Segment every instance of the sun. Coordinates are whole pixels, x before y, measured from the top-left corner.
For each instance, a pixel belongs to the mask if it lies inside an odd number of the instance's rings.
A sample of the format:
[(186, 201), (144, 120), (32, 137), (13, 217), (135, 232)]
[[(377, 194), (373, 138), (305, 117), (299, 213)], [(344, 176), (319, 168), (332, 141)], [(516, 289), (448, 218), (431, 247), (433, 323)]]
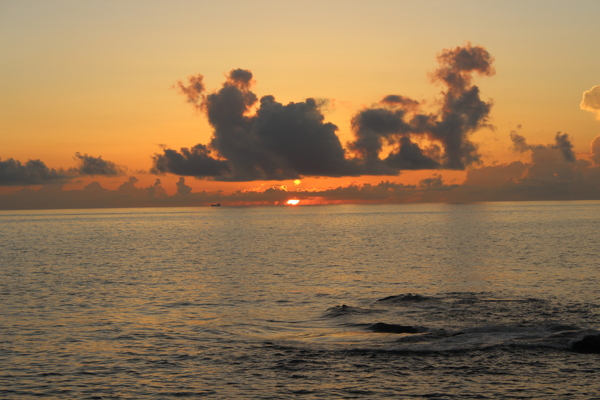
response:
[(287, 205), (297, 205), (300, 201), (301, 200), (295, 199), (291, 199), (286, 202)]

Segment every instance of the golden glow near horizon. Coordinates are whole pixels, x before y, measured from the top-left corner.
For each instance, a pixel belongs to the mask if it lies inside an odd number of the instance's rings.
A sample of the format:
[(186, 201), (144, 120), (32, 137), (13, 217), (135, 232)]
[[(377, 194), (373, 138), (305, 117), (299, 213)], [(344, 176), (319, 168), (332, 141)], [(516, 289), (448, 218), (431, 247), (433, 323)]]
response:
[(288, 205), (295, 205), (299, 204), (300, 200), (298, 199), (290, 199), (285, 203)]
[[(175, 205), (197, 194), (190, 204), (213, 202), (207, 193), (236, 194), (226, 200), (283, 204), (292, 193), (281, 193), (272, 188), (276, 185), (316, 192), (314, 196), (335, 202), (348, 199), (378, 201), (392, 192), (391, 202), (401, 197), (429, 200), (442, 181), (446, 185), (479, 182), (489, 185), (520, 180), (523, 173), (516, 164), (501, 172), (498, 166), (531, 162), (531, 153), (514, 151), (509, 132), (517, 129), (532, 150), (539, 145), (554, 146), (556, 131), (569, 134), (577, 160), (600, 160), (600, 140), (593, 142), (600, 132), (599, 117), (600, 52), (589, 50), (589, 40), (600, 33), (596, 18), (600, 13), (600, 2), (581, 0), (571, 6), (563, 2), (482, 3), (469, 0), (408, 2), (377, 0), (370, 2), (324, 2), (309, 0), (300, 4), (270, 0), (255, 2), (232, 0), (220, 2), (153, 2), (151, 8), (140, 0), (124, 2), (86, 2), (29, 0), (2, 3), (0, 18), (0, 46), (3, 50), (0, 99), (0, 162), (39, 160), (59, 175), (77, 167), (76, 152), (112, 162), (125, 171), (120, 175), (89, 174), (57, 181), (78, 207), (102, 196), (135, 199), (131, 204), (142, 204), (149, 195), (155, 200), (178, 194), (172, 201)], [(477, 171), (468, 179), (469, 170), (418, 170), (387, 176), (302, 176), (284, 181), (224, 181), (171, 174), (157, 175), (150, 173), (155, 155), (164, 147), (176, 150), (210, 144), (214, 130), (205, 115), (194, 110), (176, 88), (177, 82), (202, 73), (207, 96), (219, 89), (228, 72), (237, 68), (252, 70), (252, 90), (258, 98), (271, 95), (282, 105), (314, 98), (322, 105), (323, 123), (332, 123), (344, 151), (351, 156), (348, 142), (354, 141), (353, 118), (388, 95), (407, 96), (421, 103), (425, 113), (434, 113), (444, 88), (431, 82), (431, 72), (438, 66), (436, 55), (443, 51), (469, 42), (485, 47), (494, 59), (495, 76), (472, 76), (484, 102), (493, 101), (488, 123), (494, 129), (482, 128), (470, 136), (480, 153), (482, 164), (472, 166)], [(20, 186), (11, 181), (0, 182), (0, 194), (17, 191), (27, 185), (36, 191), (43, 185), (33, 178)], [(58, 186), (49, 187), (38, 198), (56, 196)], [(248, 192), (268, 190), (270, 197), (257, 199)], [(24, 203), (17, 197), (11, 200), (17, 207)], [(303, 205), (313, 201), (302, 194)], [(414, 40), (414, 32), (428, 32)], [(15, 163), (4, 169), (18, 171)], [(590, 173), (576, 170), (573, 176)], [(66, 204), (56, 197), (56, 206)], [(421, 187), (435, 189), (426, 194)]]

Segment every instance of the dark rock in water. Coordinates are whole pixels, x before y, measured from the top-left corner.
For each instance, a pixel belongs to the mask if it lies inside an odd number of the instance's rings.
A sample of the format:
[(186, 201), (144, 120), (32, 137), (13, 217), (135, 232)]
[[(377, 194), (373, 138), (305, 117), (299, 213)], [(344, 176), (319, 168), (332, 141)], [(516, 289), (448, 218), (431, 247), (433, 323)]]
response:
[(411, 326), (407, 326), (392, 324), (383, 323), (379, 322), (374, 324), (366, 329), (370, 330), (374, 332), (385, 333), (417, 333), (420, 331), (415, 327)]
[(405, 294), (390, 296), (377, 300), (377, 302), (391, 302), (395, 303), (402, 302), (414, 302), (425, 301), (429, 299), (429, 297), (424, 296), (417, 294), (407, 293), (409, 294)]
[(600, 353), (600, 335), (590, 335), (583, 338), (582, 340), (574, 342), (572, 345), (572, 350), (576, 352), (583, 353)]

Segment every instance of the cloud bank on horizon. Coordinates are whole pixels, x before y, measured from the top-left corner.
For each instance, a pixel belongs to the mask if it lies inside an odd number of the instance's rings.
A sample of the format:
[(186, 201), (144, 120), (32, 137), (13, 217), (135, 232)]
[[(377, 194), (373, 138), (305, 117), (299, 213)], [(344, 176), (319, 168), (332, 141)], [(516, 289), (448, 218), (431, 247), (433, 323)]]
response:
[(39, 185), (57, 183), (63, 183), (75, 178), (83, 176), (117, 176), (126, 174), (126, 168), (119, 166), (113, 162), (102, 159), (102, 157), (95, 157), (77, 152), (74, 157), (78, 165), (74, 168), (65, 169), (56, 169), (47, 167), (45, 163), (40, 160), (29, 160), (24, 164), (17, 160), (10, 158), (4, 161), (0, 159), (0, 186), (18, 186)]
[(376, 184), (353, 184), (320, 190), (292, 189), (281, 186), (274, 186), (259, 190), (239, 190), (232, 193), (203, 191), (194, 193), (183, 177), (179, 177), (176, 194), (168, 195), (159, 178), (148, 187), (138, 187), (139, 180), (131, 175), (117, 190), (104, 189), (98, 181), (89, 184), (81, 190), (62, 191), (60, 185), (48, 185), (36, 190), (26, 188), (10, 194), (0, 195), (0, 209), (58, 208), (93, 208), (159, 206), (195, 206), (219, 202), (224, 205), (272, 204), (284, 204), (290, 198), (301, 199), (301, 204), (320, 203), (400, 203), (433, 202), (517, 201), (526, 200), (591, 200), (600, 198), (600, 136), (595, 139), (590, 155), (592, 160), (577, 159), (572, 151), (572, 144), (567, 134), (556, 133), (553, 144), (530, 144), (516, 129), (511, 134), (513, 151), (529, 155), (531, 161), (472, 168), (468, 169), (465, 183), (459, 184), (445, 183), (440, 174), (421, 180), (418, 185), (407, 185), (386, 180)]
[[(443, 51), (437, 57), (439, 66), (431, 75), (434, 82), (444, 85), (440, 109), (434, 112), (425, 112), (418, 101), (399, 95), (387, 95), (375, 106), (360, 111), (351, 121), (355, 138), (345, 149), (337, 135), (338, 126), (327, 122), (321, 110), (322, 102), (309, 97), (303, 102), (284, 104), (277, 102), (272, 94), (259, 98), (251, 91), (253, 76), (249, 70), (235, 69), (231, 71), (221, 89), (207, 95), (202, 75), (190, 76), (186, 85), (178, 81), (177, 88), (196, 109), (204, 113), (214, 130), (211, 142), (177, 150), (167, 149), (154, 155), (152, 172), (157, 174), (166, 173), (227, 181), (277, 180), (296, 179), (309, 176), (336, 177), (370, 175), (398, 175), (402, 170), (443, 169), (462, 170), (481, 161), (476, 144), (469, 139), (470, 134), (486, 125), (492, 104), (481, 100), (478, 87), (472, 84), (474, 74), (489, 76), (494, 74), (493, 59), (484, 47), (469, 44)], [(393, 148), (390, 153), (384, 154), (385, 146)]]

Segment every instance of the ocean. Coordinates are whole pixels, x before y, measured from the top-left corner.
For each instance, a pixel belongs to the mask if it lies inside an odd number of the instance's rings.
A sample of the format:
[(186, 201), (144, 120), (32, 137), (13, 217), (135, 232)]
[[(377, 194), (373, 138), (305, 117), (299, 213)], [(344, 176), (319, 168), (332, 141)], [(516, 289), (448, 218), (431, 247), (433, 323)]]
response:
[(600, 354), (578, 347), (582, 340), (600, 334), (600, 201), (445, 204), (229, 207), (23, 211), (0, 211), (0, 398), (127, 399), (209, 398), (214, 399), (499, 399), (600, 399)]

